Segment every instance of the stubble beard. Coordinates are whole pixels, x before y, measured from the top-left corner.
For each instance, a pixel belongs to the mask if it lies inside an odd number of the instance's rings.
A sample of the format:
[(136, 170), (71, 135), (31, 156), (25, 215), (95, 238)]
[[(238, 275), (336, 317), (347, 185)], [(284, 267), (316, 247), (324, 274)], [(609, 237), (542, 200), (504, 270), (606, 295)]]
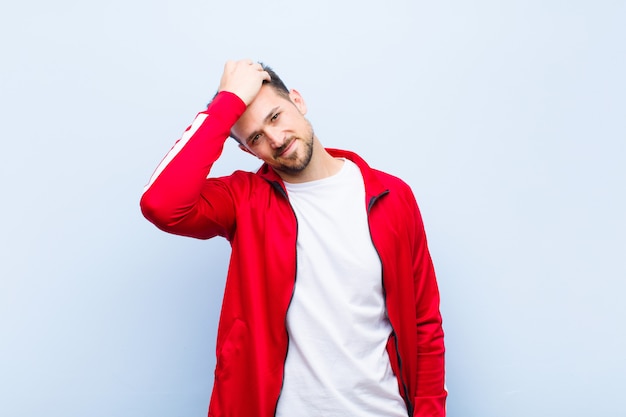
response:
[(294, 137), (285, 145), (283, 149), (279, 149), (279, 153), (291, 144), (295, 140), (300, 140), (304, 148), (304, 155), (300, 156), (298, 151), (293, 154), (287, 157), (278, 157), (280, 160), (275, 168), (280, 171), (291, 175), (299, 173), (305, 169), (309, 164), (312, 158), (314, 142), (314, 133), (309, 123), (309, 131), (303, 136), (309, 139), (308, 140), (298, 137)]

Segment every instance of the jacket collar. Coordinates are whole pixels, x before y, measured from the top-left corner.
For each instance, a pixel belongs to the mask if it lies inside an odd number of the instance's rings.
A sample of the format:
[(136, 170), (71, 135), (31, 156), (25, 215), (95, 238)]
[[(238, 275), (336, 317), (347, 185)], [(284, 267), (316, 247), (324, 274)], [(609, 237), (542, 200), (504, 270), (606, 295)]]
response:
[[(355, 153), (350, 151), (330, 148), (325, 149), (332, 156), (338, 158), (345, 158), (355, 163), (359, 168), (364, 179), (367, 201), (369, 202), (371, 198), (379, 196), (389, 191), (379, 179), (376, 171), (369, 166), (365, 160)], [(281, 191), (286, 195), (286, 190), (282, 178), (270, 166), (264, 163), (257, 172), (257, 174), (275, 186), (278, 186)]]

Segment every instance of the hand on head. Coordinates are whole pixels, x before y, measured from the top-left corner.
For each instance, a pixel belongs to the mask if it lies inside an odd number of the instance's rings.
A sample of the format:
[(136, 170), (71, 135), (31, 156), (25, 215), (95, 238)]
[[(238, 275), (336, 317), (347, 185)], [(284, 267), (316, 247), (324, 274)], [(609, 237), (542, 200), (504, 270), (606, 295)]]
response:
[(227, 91), (237, 95), (246, 105), (249, 105), (254, 99), (260, 90), (264, 80), (269, 81), (270, 76), (259, 63), (256, 63), (249, 59), (226, 62), (218, 90), (218, 92)]

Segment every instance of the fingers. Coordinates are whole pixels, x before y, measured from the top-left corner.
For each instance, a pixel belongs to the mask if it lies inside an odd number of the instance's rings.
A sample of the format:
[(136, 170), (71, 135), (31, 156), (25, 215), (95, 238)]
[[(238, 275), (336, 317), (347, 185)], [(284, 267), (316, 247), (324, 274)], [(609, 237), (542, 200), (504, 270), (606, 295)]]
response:
[(245, 59), (237, 61), (231, 60), (226, 61), (224, 71), (227, 72), (232, 72), (236, 67), (248, 65), (257, 70), (262, 71), (263, 71), (263, 68), (261, 64), (250, 59)]
[(263, 68), (261, 64), (253, 62), (250, 58), (237, 61), (227, 61), (225, 65), (224, 70), (218, 91), (229, 91), (239, 96), (246, 105), (250, 104), (259, 92), (263, 82), (271, 79), (269, 74)]
[(271, 79), (268, 73), (264, 70), (262, 65), (260, 63), (252, 61), (251, 59), (245, 59), (247, 60), (242, 60), (242, 62), (249, 65), (254, 69), (260, 72), (262, 72), (263, 78), (263, 79), (268, 81)]
[(258, 62), (256, 63), (253, 62), (251, 66), (260, 72), (262, 77), (262, 80), (267, 81), (271, 81), (271, 77), (268, 72), (264, 70), (263, 66), (259, 63)]

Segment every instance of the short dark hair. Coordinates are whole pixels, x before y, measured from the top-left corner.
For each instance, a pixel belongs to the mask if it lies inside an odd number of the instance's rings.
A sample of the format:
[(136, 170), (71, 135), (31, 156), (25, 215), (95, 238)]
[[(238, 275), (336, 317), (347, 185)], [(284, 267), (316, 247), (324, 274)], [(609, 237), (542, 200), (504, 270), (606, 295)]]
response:
[(272, 68), (266, 65), (261, 62), (259, 62), (264, 70), (269, 74), (271, 79), (268, 81), (264, 80), (263, 83), (264, 85), (268, 85), (274, 89), (276, 93), (289, 99), (289, 90), (281, 79)]

